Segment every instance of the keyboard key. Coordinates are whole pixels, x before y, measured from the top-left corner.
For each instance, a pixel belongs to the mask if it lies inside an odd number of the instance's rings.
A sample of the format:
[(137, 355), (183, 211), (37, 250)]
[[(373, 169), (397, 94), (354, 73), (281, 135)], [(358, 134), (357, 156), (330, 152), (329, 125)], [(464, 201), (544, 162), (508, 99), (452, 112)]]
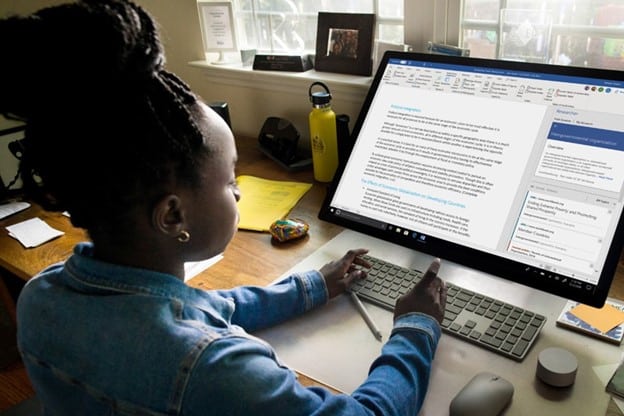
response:
[(491, 345), (498, 348), (501, 344), (501, 341), (495, 338), (488, 335), (484, 335), (479, 339), (483, 342), (489, 345)]
[(524, 352), (526, 351), (529, 344), (526, 340), (522, 339), (518, 341), (518, 342), (515, 346), (512, 352), (513, 355), (518, 356), (523, 356)]

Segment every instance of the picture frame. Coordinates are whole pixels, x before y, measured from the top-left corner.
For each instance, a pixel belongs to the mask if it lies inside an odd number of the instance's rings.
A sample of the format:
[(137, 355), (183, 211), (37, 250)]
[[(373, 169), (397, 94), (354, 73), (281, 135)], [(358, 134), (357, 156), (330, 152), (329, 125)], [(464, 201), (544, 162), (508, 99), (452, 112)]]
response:
[(222, 64), (229, 63), (225, 56), (225, 52), (238, 52), (237, 41), (232, 8), (232, 3), (228, 1), (208, 2), (197, 2), (198, 10), (201, 23), (201, 29), (204, 48), (204, 53), (219, 52), (218, 60), (210, 63), (214, 64)]
[(371, 76), (373, 63), (372, 55), (375, 20), (375, 15), (366, 13), (341, 13), (319, 12), (318, 17), (316, 45), (315, 70), (319, 71)]

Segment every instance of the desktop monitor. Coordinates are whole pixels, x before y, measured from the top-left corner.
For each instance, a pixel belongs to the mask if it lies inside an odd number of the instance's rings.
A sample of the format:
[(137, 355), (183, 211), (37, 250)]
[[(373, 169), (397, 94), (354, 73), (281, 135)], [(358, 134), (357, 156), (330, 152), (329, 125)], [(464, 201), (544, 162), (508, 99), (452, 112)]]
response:
[(623, 211), (624, 153), (624, 72), (574, 67), (405, 52), (387, 51), (381, 61), (352, 132), (352, 148), (346, 161), (339, 166), (319, 213), (319, 219), (584, 304), (599, 307), (605, 302), (621, 252), (624, 232)]

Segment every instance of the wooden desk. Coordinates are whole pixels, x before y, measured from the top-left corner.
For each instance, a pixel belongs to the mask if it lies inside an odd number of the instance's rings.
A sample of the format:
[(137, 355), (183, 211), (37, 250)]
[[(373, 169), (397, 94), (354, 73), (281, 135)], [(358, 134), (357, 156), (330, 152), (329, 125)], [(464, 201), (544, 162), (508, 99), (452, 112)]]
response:
[[(315, 183), (292, 211), (290, 216), (302, 218), (310, 224), (310, 233), (304, 240), (280, 244), (272, 244), (270, 234), (247, 231), (237, 232), (225, 253), (225, 258), (211, 268), (192, 279), (191, 285), (207, 288), (225, 288), (249, 284), (268, 284), (286, 270), (297, 263), (334, 236), (340, 231), (339, 227), (318, 220), (317, 214), (326, 190), (326, 184)], [(59, 213), (46, 212), (34, 203), (29, 209), (0, 220), (0, 267), (25, 281), (48, 265), (66, 259), (71, 253), (76, 242), (88, 239), (86, 233), (82, 230), (74, 228), (67, 217)], [(237, 142), (239, 161), (237, 168), (237, 175), (244, 174), (257, 176), (269, 179), (298, 181), (314, 183), (311, 170), (291, 173), (279, 168), (277, 164), (262, 154), (258, 149), (254, 139), (242, 139)], [(16, 240), (8, 236), (4, 227), (36, 216), (39, 217), (53, 227), (64, 231), (65, 235), (38, 247), (26, 249)]]
[[(207, 289), (228, 288), (240, 285), (267, 285), (290, 268), (298, 263), (340, 232), (341, 228), (318, 220), (317, 214), (326, 190), (326, 184), (314, 183), (314, 185), (291, 212), (290, 216), (302, 218), (310, 224), (310, 233), (304, 240), (280, 244), (273, 244), (269, 234), (246, 231), (238, 231), (227, 249), (222, 260), (188, 282), (193, 286)], [(0, 267), (18, 277), (27, 280), (47, 265), (63, 260), (69, 256), (75, 243), (86, 239), (86, 233), (72, 227), (68, 218), (60, 214), (46, 212), (36, 205), (27, 210), (0, 221)], [(313, 183), (312, 170), (292, 173), (281, 169), (272, 161), (263, 155), (257, 148), (255, 139), (238, 139), (239, 162), (237, 166), (237, 174), (254, 175), (270, 179), (308, 182)], [(3, 227), (33, 217), (38, 216), (55, 228), (65, 231), (66, 234), (37, 248), (25, 249), (14, 239), (8, 236)], [(624, 300), (624, 259), (621, 258), (610, 296)], [(621, 415), (612, 400), (606, 415)], [(304, 385), (324, 385), (301, 375), (301, 380)], [(16, 398), (17, 402), (26, 398), (23, 393)], [(27, 394), (33, 394), (32, 390)]]

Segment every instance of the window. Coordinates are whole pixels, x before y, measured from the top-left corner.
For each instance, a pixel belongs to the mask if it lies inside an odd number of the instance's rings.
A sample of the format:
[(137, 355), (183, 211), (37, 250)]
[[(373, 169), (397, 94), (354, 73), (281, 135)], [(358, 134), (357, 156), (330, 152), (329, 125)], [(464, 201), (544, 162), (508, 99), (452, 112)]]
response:
[(624, 70), (624, 4), (610, 0), (464, 0), (461, 2), (459, 40), (462, 47), (469, 48), (471, 56), (487, 58), (518, 59), (566, 65), (585, 66)]
[(393, 43), (403, 43), (403, 0), (344, 0), (340, 1), (330, 0), (232, 0), (240, 47), (244, 49), (256, 49), (263, 52), (300, 52), (314, 53), (315, 49), (317, 22), (317, 15), (319, 11), (335, 12), (376, 13), (376, 30), (375, 39)]
[(240, 49), (256, 49), (261, 52), (288, 53), (314, 53), (318, 11), (365, 13), (376, 13), (376, 38), (385, 42), (412, 45), (415, 50), (423, 50), (428, 40), (469, 48), (471, 57), (516, 59), (565, 65), (586, 66), (624, 70), (624, 2), (611, 0), (341, 0), (232, 0)]

